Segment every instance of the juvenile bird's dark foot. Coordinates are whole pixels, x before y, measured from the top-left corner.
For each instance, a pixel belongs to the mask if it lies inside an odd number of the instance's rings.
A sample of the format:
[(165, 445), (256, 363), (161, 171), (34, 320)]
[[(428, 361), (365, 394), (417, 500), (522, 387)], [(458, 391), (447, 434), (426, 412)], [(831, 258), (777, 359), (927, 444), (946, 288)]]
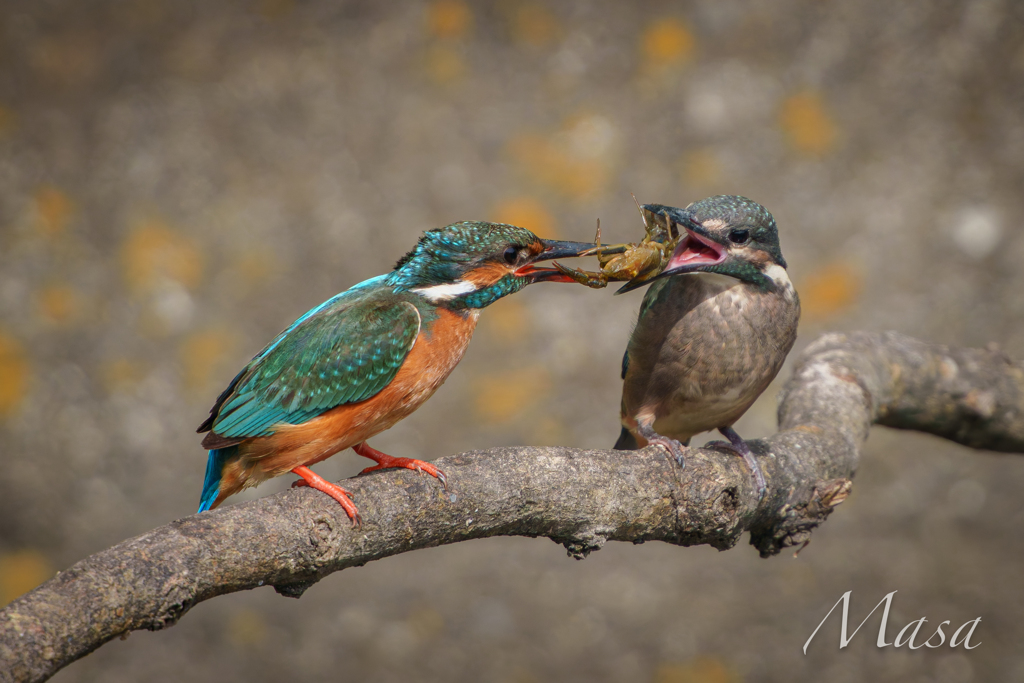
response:
[(362, 456), (374, 460), (379, 464), (364, 469), (359, 474), (364, 474), (378, 470), (392, 468), (405, 468), (428, 474), (438, 479), (447, 492), (447, 482), (446, 475), (432, 464), (420, 460), (401, 457), (394, 457), (383, 453), (369, 446), (365, 441), (353, 447), (354, 452)]
[(757, 461), (746, 442), (730, 427), (721, 427), (718, 431), (728, 438), (729, 442), (719, 441), (708, 442), (704, 447), (724, 447), (740, 455), (745, 460), (755, 479), (759, 495), (759, 499), (763, 499), (766, 493), (766, 481), (762, 471)]
[(677, 440), (669, 437), (663, 436), (654, 431), (653, 426), (638, 425), (637, 433), (647, 441), (649, 445), (658, 445), (666, 449), (674, 458), (681, 468), (685, 468), (684, 452), (685, 446)]
[(332, 497), (341, 505), (352, 521), (352, 527), (361, 526), (362, 520), (357, 508), (349, 497), (350, 493), (336, 484), (328, 482), (305, 466), (298, 466), (291, 471), (302, 478), (292, 484), (292, 487), (309, 486)]

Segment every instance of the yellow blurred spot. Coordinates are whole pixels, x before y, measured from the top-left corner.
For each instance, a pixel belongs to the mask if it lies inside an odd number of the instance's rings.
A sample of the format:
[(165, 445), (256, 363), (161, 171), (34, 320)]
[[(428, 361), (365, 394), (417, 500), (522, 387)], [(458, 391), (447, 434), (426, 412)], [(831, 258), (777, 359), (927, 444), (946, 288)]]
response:
[(54, 284), (44, 288), (39, 294), (39, 303), (40, 311), (43, 317), (54, 323), (61, 324), (70, 322), (77, 316), (80, 310), (79, 296), (75, 289), (68, 285)]
[(268, 630), (265, 617), (257, 611), (249, 609), (244, 609), (231, 616), (227, 626), (227, 636), (230, 642), (236, 646), (243, 647), (263, 644), (266, 639)]
[(539, 683), (539, 679), (530, 671), (521, 665), (514, 668), (505, 678), (501, 679), (503, 683)]
[(467, 67), (460, 53), (452, 47), (441, 45), (435, 45), (428, 49), (425, 66), (428, 75), (437, 85), (449, 85), (462, 79), (467, 71)]
[(713, 149), (709, 148), (699, 148), (686, 153), (681, 160), (682, 176), (682, 183), (688, 188), (706, 188), (720, 182), (722, 175), (721, 165)]
[(549, 416), (547, 417), (542, 417), (533, 424), (533, 430), (529, 437), (529, 445), (544, 446), (554, 446), (567, 443), (569, 438), (569, 434), (564, 423), (560, 420)]
[(92, 82), (98, 74), (101, 60), (100, 47), (97, 35), (86, 31), (77, 32), (40, 39), (33, 44), (31, 56), (33, 66), (46, 77), (63, 85), (86, 85)]
[(3, 136), (13, 131), (17, 123), (17, 118), (14, 112), (10, 109), (1, 105), (0, 106), (0, 136)]
[(611, 160), (617, 131), (607, 118), (596, 114), (583, 114), (569, 119), (560, 130), (549, 136), (526, 133), (511, 139), (508, 149), (511, 155), (521, 166), (527, 176), (574, 199), (586, 199), (598, 193), (606, 187), (611, 177)]
[(793, 95), (784, 101), (780, 114), (780, 124), (790, 145), (799, 152), (812, 155), (823, 155), (834, 147), (837, 136), (837, 129), (819, 93), (809, 90)]
[(117, 359), (103, 364), (100, 371), (102, 383), (109, 393), (121, 392), (131, 388), (143, 379), (145, 375), (145, 368), (141, 363), (125, 359)]
[(176, 38), (168, 45), (168, 49), (164, 54), (164, 62), (167, 68), (173, 75), (192, 80), (200, 80), (211, 79), (218, 67), (219, 51), (218, 43), (203, 34), (194, 32), (184, 34)]
[(232, 266), (232, 280), (244, 290), (249, 290), (277, 275), (280, 270), (280, 263), (274, 251), (267, 249), (254, 249), (241, 253)]
[(475, 408), (481, 420), (491, 423), (499, 423), (506, 422), (541, 399), (551, 382), (548, 372), (540, 367), (527, 367), (512, 371), (493, 374), (478, 378), (476, 382)]
[(407, 620), (408, 626), (421, 642), (432, 639), (441, 634), (444, 628), (444, 620), (442, 615), (435, 609), (428, 607), (424, 607), (415, 610), (410, 614)]
[(458, 0), (435, 0), (428, 9), (427, 21), (429, 30), (435, 37), (449, 39), (462, 37), (472, 26), (473, 20), (472, 12), (467, 4)]
[(675, 18), (664, 18), (650, 25), (642, 36), (640, 47), (646, 63), (652, 66), (669, 66), (686, 64), (692, 59), (696, 45), (694, 37), (691, 31), (685, 23)]
[(510, 149), (514, 158), (525, 167), (533, 178), (573, 198), (583, 199), (595, 194), (606, 185), (610, 172), (607, 165), (597, 160), (577, 161), (549, 141), (539, 136), (526, 134), (518, 137), (510, 142)]
[(782, 578), (782, 594), (796, 598), (801, 595), (806, 595), (807, 591), (817, 587), (817, 578), (814, 572), (812, 563), (806, 562), (787, 562), (781, 572)]
[(682, 664), (672, 663), (660, 664), (655, 673), (654, 679), (655, 683), (740, 683), (740, 677), (733, 669), (718, 659), (706, 657), (699, 657)]
[(560, 32), (560, 28), (556, 18), (547, 8), (542, 5), (530, 2), (516, 5), (511, 15), (511, 30), (513, 39), (518, 42), (536, 46), (542, 46), (550, 43), (557, 38)]
[(63, 234), (68, 224), (75, 212), (74, 202), (63, 192), (53, 186), (44, 186), (37, 189), (34, 195), (34, 203), (36, 218), (35, 224), (38, 231), (46, 237), (56, 237)]
[(482, 331), (490, 338), (498, 340), (501, 344), (506, 345), (521, 341), (529, 334), (531, 327), (530, 317), (527, 309), (513, 298), (506, 297), (488, 307), (487, 315), (482, 318), (481, 325)]
[(859, 271), (844, 263), (833, 263), (824, 266), (805, 277), (798, 287), (802, 312), (805, 319), (810, 320), (829, 316), (853, 305), (858, 298), (862, 287), (862, 277)]
[(22, 345), (15, 339), (0, 331), (0, 415), (9, 414), (14, 411), (23, 399), (28, 387), (30, 366)]
[(182, 343), (180, 349), (184, 383), (187, 390), (198, 391), (205, 389), (208, 384), (214, 381), (221, 382), (220, 371), (236, 341), (235, 336), (227, 330), (213, 329), (191, 334)]
[(54, 570), (45, 556), (37, 550), (25, 549), (0, 556), (0, 608), (20, 596), (35, 588), (54, 575)]
[(529, 229), (540, 237), (553, 238), (557, 236), (559, 232), (554, 219), (550, 213), (540, 201), (531, 197), (524, 196), (507, 199), (495, 206), (492, 212), (495, 221), (510, 224)]
[(131, 31), (139, 31), (159, 24), (166, 16), (168, 8), (159, 0), (134, 0), (123, 3), (119, 6), (118, 17)]
[(136, 225), (122, 247), (121, 258), (124, 277), (130, 288), (137, 292), (147, 292), (166, 280), (172, 280), (188, 288), (194, 288), (199, 284), (203, 271), (203, 254), (191, 239), (175, 231), (160, 220), (145, 220)]
[(259, 6), (259, 13), (265, 18), (271, 20), (282, 19), (294, 10), (295, 4), (295, 0), (262, 0)]

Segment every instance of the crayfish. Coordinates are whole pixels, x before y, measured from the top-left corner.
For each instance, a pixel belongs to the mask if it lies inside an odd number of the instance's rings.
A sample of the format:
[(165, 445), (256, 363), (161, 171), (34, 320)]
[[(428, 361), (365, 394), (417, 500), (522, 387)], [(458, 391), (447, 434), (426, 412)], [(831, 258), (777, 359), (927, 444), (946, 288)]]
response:
[(637, 203), (647, 233), (641, 242), (610, 245), (602, 245), (599, 220), (595, 240), (595, 247), (579, 254), (581, 256), (597, 256), (601, 271), (595, 272), (567, 267), (555, 261), (554, 266), (564, 274), (579, 283), (592, 288), (605, 288), (610, 281), (628, 281), (616, 294), (638, 288), (647, 283), (661, 273), (668, 263), (679, 241), (679, 228), (669, 217), (646, 209)]

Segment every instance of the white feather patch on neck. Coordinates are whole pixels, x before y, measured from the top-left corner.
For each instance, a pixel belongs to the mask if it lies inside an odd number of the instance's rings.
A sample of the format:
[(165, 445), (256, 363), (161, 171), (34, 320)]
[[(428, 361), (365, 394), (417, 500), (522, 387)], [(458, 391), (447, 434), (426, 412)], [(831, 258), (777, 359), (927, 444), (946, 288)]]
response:
[(464, 280), (459, 280), (453, 283), (449, 283), (413, 289), (411, 291), (420, 295), (432, 302), (447, 301), (464, 294), (468, 294), (477, 290), (477, 285), (470, 281)]
[(764, 271), (766, 276), (773, 281), (775, 285), (785, 290), (791, 296), (795, 290), (785, 268), (777, 264), (772, 264)]

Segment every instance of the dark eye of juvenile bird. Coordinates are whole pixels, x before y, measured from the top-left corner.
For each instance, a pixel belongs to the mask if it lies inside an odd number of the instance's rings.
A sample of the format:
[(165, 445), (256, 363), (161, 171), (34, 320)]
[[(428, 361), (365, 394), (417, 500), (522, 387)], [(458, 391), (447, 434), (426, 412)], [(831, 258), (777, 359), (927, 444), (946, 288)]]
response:
[(519, 254), (519, 249), (512, 246), (508, 246), (504, 252), (503, 255), (504, 260), (509, 264), (513, 264), (517, 261)]
[(737, 229), (739, 230), (734, 230), (729, 233), (728, 237), (731, 242), (738, 244), (742, 244), (749, 241), (750, 235), (749, 230), (743, 229)]

